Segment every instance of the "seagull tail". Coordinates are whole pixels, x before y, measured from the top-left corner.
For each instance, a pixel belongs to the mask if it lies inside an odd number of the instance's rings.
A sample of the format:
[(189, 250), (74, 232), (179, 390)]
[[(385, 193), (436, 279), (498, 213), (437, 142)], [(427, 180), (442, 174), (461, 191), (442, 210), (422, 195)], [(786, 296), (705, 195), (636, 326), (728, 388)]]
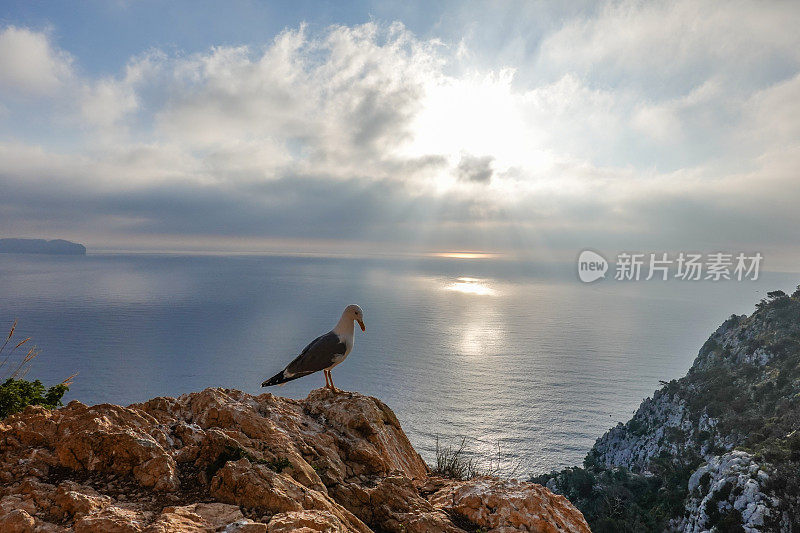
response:
[(283, 370), (267, 380), (262, 383), (261, 387), (267, 387), (276, 385), (280, 385), (298, 378), (303, 376), (301, 375), (293, 375), (290, 377), (285, 376), (285, 370)]

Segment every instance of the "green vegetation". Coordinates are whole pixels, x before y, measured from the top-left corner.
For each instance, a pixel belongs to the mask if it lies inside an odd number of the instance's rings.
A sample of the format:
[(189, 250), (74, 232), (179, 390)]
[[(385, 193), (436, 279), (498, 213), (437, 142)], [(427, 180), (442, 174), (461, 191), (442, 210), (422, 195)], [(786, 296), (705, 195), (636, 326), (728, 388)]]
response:
[(272, 470), (278, 473), (291, 466), (290, 461), (285, 457), (277, 457), (271, 460), (268, 460), (256, 457), (243, 448), (236, 446), (225, 446), (222, 452), (217, 456), (215, 460), (208, 465), (206, 469), (206, 475), (209, 480), (230, 461), (237, 461), (244, 458), (254, 464), (261, 464), (265, 465)]
[[(665, 429), (663, 440), (681, 451), (675, 454), (663, 453), (648, 464), (646, 476), (620, 468), (609, 469), (597, 461), (595, 449), (589, 453), (582, 468), (573, 468), (533, 478), (536, 483), (552, 483), (580, 509), (595, 532), (663, 531), (668, 521), (683, 514), (688, 491), (688, 478), (709, 456), (722, 454), (730, 450), (730, 444), (753, 455), (755, 460), (770, 470), (770, 479), (765, 488), (780, 499), (794, 530), (800, 527), (800, 321), (800, 289), (789, 296), (782, 291), (772, 291), (758, 304), (752, 317), (732, 316), (724, 323), (724, 330), (739, 329), (736, 338), (741, 346), (721, 345), (726, 341), (713, 335), (703, 346), (693, 367), (684, 378), (662, 383), (662, 394), (683, 402), (694, 429), (687, 432), (671, 427)], [(720, 510), (718, 504), (730, 496), (731, 486), (726, 486), (712, 497), (705, 510), (717, 532), (742, 532), (741, 514), (734, 509)], [(656, 431), (658, 425), (639, 417), (635, 417), (623, 427), (628, 436), (641, 437)], [(700, 426), (700, 420), (707, 416), (717, 420), (714, 427)], [(708, 475), (700, 479), (700, 490), (708, 491)]]
[(669, 519), (682, 513), (685, 499), (688, 493), (688, 479), (701, 462), (698, 457), (684, 466), (676, 464), (667, 456), (656, 459), (652, 465), (655, 475), (640, 475), (623, 468), (607, 469), (596, 463), (591, 455), (584, 461), (584, 468), (575, 467), (556, 473), (533, 477), (531, 481), (546, 485), (552, 478), (559, 493), (563, 494), (579, 508), (595, 533), (637, 533), (647, 531), (663, 531)]
[(0, 419), (23, 410), (27, 405), (38, 405), (51, 409), (61, 406), (64, 394), (69, 390), (69, 386), (74, 375), (69, 377), (61, 383), (47, 388), (39, 380), (31, 381), (24, 379), (30, 369), (32, 362), (40, 353), (36, 346), (29, 346), (30, 336), (16, 343), (14, 337), (17, 324), (16, 320), (0, 346), (0, 377), (3, 381), (0, 387)]
[(63, 396), (68, 390), (68, 386), (63, 383), (47, 388), (38, 380), (32, 382), (22, 379), (16, 380), (9, 377), (0, 387), (0, 419), (23, 410), (27, 405), (39, 405), (51, 409), (56, 408), (62, 405), (61, 400)]
[(286, 468), (291, 466), (290, 461), (285, 456), (280, 458), (276, 458), (266, 463), (269, 468), (278, 473), (282, 472)]

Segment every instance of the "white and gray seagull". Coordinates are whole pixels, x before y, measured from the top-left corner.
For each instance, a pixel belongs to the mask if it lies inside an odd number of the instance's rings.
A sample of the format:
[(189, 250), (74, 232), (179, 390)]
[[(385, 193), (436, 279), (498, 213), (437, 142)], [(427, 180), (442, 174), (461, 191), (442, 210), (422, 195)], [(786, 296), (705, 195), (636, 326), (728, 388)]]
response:
[(280, 372), (262, 383), (262, 387), (280, 385), (316, 372), (322, 370), (325, 376), (326, 387), (336, 392), (332, 377), (331, 370), (345, 359), (352, 349), (354, 344), (354, 322), (358, 322), (361, 330), (365, 331), (362, 309), (358, 305), (352, 304), (345, 308), (336, 326), (329, 332), (318, 337), (306, 346), (299, 355)]

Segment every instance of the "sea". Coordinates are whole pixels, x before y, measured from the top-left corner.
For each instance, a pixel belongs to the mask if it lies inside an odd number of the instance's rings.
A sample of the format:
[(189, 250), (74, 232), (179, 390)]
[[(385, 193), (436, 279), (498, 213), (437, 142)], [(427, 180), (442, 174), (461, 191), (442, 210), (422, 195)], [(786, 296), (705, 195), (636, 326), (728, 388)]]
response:
[[(259, 383), (283, 368), (309, 341), (333, 328), (346, 304), (357, 303), (364, 309), (366, 333), (356, 329), (355, 346), (349, 357), (332, 372), (337, 387), (378, 397), (393, 409), (414, 446), (430, 464), (435, 464), (436, 449), (461, 448), (479, 469), (521, 478), (580, 464), (597, 438), (612, 426), (629, 419), (642, 400), (666, 381), (684, 376), (706, 338), (731, 314), (749, 313), (768, 290), (792, 291), (800, 280), (799, 274), (761, 272), (757, 281), (616, 281), (610, 278), (581, 283), (574, 263), (540, 263), (494, 257), (448, 256), (187, 255), (183, 254), (92, 253), (82, 256), (0, 254), (0, 332), (18, 320), (16, 339), (31, 338), (40, 351), (27, 377), (52, 385), (77, 372), (65, 401), (128, 404), (159, 396), (176, 396), (209, 387), (236, 388), (255, 395), (264, 392)], [(297, 399), (324, 385), (323, 374), (314, 374), (268, 391)]]

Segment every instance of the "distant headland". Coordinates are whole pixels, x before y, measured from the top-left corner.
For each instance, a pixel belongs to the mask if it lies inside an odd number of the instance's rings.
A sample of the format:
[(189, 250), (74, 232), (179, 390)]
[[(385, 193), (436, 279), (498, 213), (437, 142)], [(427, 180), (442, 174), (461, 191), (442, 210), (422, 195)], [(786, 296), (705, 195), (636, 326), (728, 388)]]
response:
[(84, 245), (60, 239), (50, 240), (38, 239), (4, 238), (0, 240), (0, 253), (18, 253), (41, 254), (74, 255), (86, 255), (86, 249)]

